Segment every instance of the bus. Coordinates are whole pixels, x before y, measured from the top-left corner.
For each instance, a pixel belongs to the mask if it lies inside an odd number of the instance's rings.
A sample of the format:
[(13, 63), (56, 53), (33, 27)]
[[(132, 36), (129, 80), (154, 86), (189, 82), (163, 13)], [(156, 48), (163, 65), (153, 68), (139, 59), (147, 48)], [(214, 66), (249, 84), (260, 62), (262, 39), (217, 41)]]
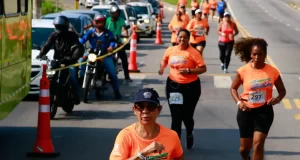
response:
[(0, 0), (0, 68), (0, 120), (5, 119), (27, 94), (30, 88), (31, 68), (31, 30), (32, 8), (32, 0)]

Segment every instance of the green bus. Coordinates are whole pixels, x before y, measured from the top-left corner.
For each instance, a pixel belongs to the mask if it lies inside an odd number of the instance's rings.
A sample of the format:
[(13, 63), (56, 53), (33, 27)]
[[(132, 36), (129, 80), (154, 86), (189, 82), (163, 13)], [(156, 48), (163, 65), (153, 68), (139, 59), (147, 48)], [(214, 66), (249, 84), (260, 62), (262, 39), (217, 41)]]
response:
[(32, 8), (32, 0), (0, 0), (0, 68), (0, 120), (6, 118), (10, 113), (20, 102), (27, 94), (29, 90), (30, 85), (31, 69), (31, 30)]

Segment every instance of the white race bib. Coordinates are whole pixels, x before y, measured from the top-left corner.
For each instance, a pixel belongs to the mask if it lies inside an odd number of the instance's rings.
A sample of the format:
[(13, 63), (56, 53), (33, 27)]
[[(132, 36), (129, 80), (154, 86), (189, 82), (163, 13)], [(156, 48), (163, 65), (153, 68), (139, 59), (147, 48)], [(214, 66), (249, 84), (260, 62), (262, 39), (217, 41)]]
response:
[(174, 93), (170, 93), (169, 103), (172, 104), (183, 104), (183, 95), (181, 93), (177, 92), (172, 92)]
[(205, 30), (199, 27), (197, 27), (196, 30), (197, 30), (196, 35), (199, 36), (204, 36)]
[(264, 91), (256, 91), (252, 92), (249, 92), (248, 101), (250, 103), (256, 104), (256, 103), (260, 104), (261, 103), (265, 103), (266, 101), (266, 92)]

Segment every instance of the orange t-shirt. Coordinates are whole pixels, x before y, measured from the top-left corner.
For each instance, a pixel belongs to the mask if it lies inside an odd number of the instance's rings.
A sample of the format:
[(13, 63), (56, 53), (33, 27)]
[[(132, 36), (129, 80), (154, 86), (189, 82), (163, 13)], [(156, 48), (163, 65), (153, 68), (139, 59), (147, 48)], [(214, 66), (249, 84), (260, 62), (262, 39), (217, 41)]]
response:
[[(187, 23), (185, 24), (188, 24), (190, 20), (190, 18), (188, 14), (185, 14), (181, 16), (181, 19)], [(173, 15), (171, 22), (177, 19), (177, 16), (175, 15)]]
[(197, 80), (198, 76), (197, 74), (188, 74), (182, 75), (179, 71), (179, 69), (184, 69), (188, 68), (193, 69), (197, 67), (200, 67), (205, 65), (205, 63), (199, 51), (194, 48), (190, 46), (185, 50), (181, 51), (178, 46), (170, 46), (165, 52), (163, 57), (163, 61), (166, 63), (164, 64), (168, 63), (170, 67), (170, 71), (169, 78), (174, 81), (178, 83), (184, 84), (192, 82), (196, 80)]
[(194, 10), (195, 10), (199, 8), (199, 3), (200, 2), (196, 1), (197, 2), (191, 1), (191, 9)]
[(216, 9), (218, 2), (215, 0), (211, 0), (209, 1), (210, 5), (211, 10), (212, 9)]
[(210, 4), (205, 2), (202, 4), (202, 8), (203, 14), (209, 14), (210, 8)]
[(169, 30), (170, 30), (172, 31), (171, 42), (172, 43), (178, 42), (177, 41), (176, 39), (177, 35), (176, 36), (177, 32), (173, 32), (173, 28), (174, 29), (177, 29), (179, 32), (179, 29), (185, 29), (187, 25), (186, 21), (182, 20), (183, 21), (178, 21), (178, 19), (176, 18), (172, 20), (168, 26)]
[(246, 103), (250, 108), (257, 108), (263, 106), (266, 102), (272, 98), (273, 87), (276, 81), (280, 74), (278, 70), (270, 65), (265, 63), (265, 67), (262, 69), (257, 70), (252, 67), (253, 62), (250, 62), (237, 70), (240, 75), (241, 78), (244, 90), (242, 94), (240, 95), (241, 99), (247, 100)]
[(189, 30), (194, 29), (198, 30), (193, 32), (192, 31), (190, 38), (190, 43), (191, 43), (195, 44), (206, 40), (205, 33), (205, 28), (208, 28), (209, 26), (208, 21), (206, 19), (202, 19), (199, 21), (196, 19), (192, 19), (187, 26), (188, 31)]
[[(115, 142), (114, 147), (110, 155), (110, 160), (127, 160), (127, 159), (136, 155), (142, 150), (155, 141), (156, 142), (163, 144), (165, 148), (162, 153), (168, 153), (168, 158), (165, 160), (172, 160), (173, 158), (177, 158), (181, 156), (183, 154), (183, 150), (178, 136), (176, 132), (165, 127), (161, 125), (159, 125), (160, 127), (160, 131), (159, 135), (155, 138), (151, 140), (146, 140), (141, 138), (137, 133), (135, 129), (135, 123), (120, 131), (116, 138)], [(149, 156), (158, 155), (158, 153), (154, 153), (150, 155), (146, 155)]]

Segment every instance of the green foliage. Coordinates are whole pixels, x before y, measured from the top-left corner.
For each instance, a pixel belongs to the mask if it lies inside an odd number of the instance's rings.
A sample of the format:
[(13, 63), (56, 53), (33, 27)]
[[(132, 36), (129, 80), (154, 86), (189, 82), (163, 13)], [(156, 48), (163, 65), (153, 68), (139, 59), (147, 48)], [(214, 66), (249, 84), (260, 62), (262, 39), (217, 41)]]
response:
[(63, 8), (58, 7), (58, 9), (56, 12), (56, 7), (55, 3), (51, 2), (53, 1), (48, 0), (44, 0), (42, 3), (42, 15), (48, 14), (50, 13), (54, 13), (58, 12), (63, 11)]

